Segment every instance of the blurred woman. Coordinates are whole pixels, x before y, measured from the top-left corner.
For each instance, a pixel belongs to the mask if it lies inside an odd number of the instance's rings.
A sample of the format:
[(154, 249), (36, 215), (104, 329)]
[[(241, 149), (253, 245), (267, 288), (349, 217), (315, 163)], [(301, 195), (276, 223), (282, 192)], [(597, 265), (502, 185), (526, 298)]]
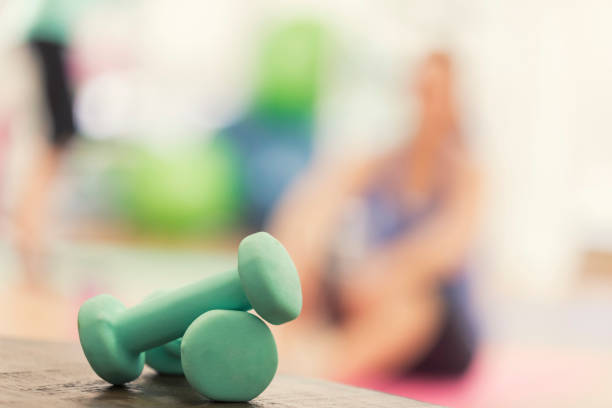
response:
[(418, 76), (418, 93), (422, 108), (420, 122), (415, 135), (394, 150), (382, 156), (354, 163), (317, 164), (285, 197), (272, 220), (270, 229), (285, 245), (294, 258), (301, 275), (304, 295), (304, 309), (301, 318), (278, 333), (281, 360), (290, 370), (345, 381), (375, 374), (420, 373), (438, 375), (458, 375), (469, 367), (476, 344), (465, 291), (465, 259), (474, 231), (479, 198), (478, 172), (461, 137), (454, 102), (451, 61), (445, 54), (437, 53), (428, 56)]

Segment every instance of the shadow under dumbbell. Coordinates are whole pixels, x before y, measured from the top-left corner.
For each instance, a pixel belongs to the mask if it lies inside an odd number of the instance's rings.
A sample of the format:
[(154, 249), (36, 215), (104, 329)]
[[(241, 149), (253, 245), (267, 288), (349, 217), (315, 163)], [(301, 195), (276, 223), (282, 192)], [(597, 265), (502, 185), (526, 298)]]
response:
[(121, 386), (110, 386), (101, 390), (95, 397), (88, 401), (89, 407), (106, 407), (110, 406), (129, 407), (169, 407), (196, 406), (233, 408), (257, 408), (260, 404), (247, 402), (233, 403), (221, 403), (208, 400), (195, 391), (188, 383), (183, 376), (176, 376), (160, 375), (148, 372), (135, 381)]

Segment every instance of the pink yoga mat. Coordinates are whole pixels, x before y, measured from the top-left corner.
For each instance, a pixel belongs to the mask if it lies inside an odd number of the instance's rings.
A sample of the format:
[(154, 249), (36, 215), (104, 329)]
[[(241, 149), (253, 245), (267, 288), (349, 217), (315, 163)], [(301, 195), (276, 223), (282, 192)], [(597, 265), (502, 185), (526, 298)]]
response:
[(400, 380), (371, 380), (359, 383), (359, 385), (402, 396), (455, 408), (528, 407), (595, 407), (612, 406), (612, 351), (562, 347), (506, 345), (484, 347), (478, 355), (468, 373), (458, 379), (438, 380), (422, 378), (408, 378)]

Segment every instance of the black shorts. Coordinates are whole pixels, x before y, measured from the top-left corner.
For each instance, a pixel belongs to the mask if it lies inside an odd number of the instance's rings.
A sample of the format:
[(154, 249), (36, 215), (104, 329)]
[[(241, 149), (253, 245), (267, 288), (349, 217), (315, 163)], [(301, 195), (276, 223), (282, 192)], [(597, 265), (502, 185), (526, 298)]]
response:
[(406, 370), (406, 375), (416, 375), (442, 377), (457, 377), (467, 371), (474, 357), (477, 346), (477, 338), (475, 329), (470, 315), (466, 309), (466, 305), (455, 297), (447, 288), (443, 288), (444, 310), (442, 327), (430, 350), (415, 364), (411, 364)]
[(62, 147), (68, 143), (74, 136), (76, 132), (73, 110), (72, 95), (70, 89), (66, 64), (64, 56), (65, 52), (65, 46), (57, 43), (43, 40), (31, 40), (30, 45), (40, 64), (44, 98), (47, 107), (51, 129), (49, 133), (50, 142), (53, 146)]

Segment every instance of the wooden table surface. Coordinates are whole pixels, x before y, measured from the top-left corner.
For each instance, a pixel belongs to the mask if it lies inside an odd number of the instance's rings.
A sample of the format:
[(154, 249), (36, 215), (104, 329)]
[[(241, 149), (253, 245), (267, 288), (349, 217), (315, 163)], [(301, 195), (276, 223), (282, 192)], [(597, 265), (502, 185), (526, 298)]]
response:
[(147, 368), (139, 379), (124, 386), (112, 386), (100, 379), (94, 374), (77, 344), (55, 343), (16, 339), (0, 339), (0, 407), (175, 407), (198, 406), (231, 408), (244, 407), (393, 407), (426, 408), (432, 405), (391, 395), (319, 380), (278, 375), (266, 391), (249, 403), (214, 403), (202, 397), (190, 387), (183, 377), (159, 376)]

